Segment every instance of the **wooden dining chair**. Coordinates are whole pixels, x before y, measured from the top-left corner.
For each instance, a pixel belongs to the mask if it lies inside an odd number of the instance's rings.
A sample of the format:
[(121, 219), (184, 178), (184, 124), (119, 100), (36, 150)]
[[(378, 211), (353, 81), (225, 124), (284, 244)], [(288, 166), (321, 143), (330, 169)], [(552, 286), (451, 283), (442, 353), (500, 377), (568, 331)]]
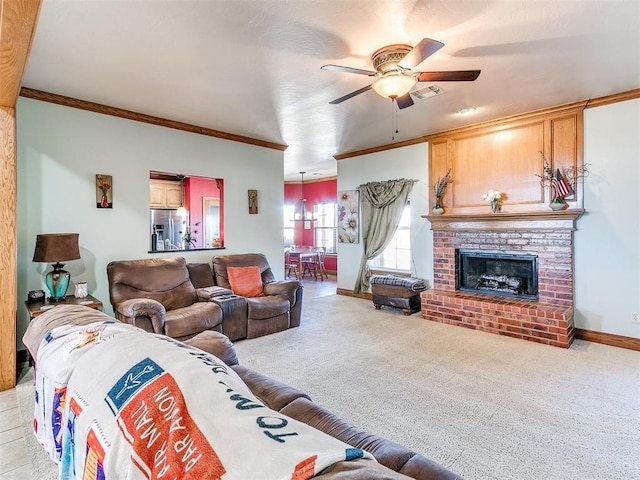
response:
[(285, 251), (285, 276), (290, 279), (293, 272), (295, 279), (300, 280), (300, 266), (298, 262), (298, 258), (291, 256), (290, 251)]
[(319, 248), (317, 251), (317, 266), (318, 272), (322, 280), (324, 276), (324, 278), (328, 279), (328, 275), (325, 268), (324, 262), (325, 256), (325, 252), (324, 248)]
[(325, 277), (328, 278), (326, 271), (324, 268), (324, 255), (325, 253), (323, 248), (317, 248), (312, 256), (305, 256), (302, 268), (303, 270), (303, 277), (306, 272), (313, 276), (316, 281), (318, 278), (323, 281)]

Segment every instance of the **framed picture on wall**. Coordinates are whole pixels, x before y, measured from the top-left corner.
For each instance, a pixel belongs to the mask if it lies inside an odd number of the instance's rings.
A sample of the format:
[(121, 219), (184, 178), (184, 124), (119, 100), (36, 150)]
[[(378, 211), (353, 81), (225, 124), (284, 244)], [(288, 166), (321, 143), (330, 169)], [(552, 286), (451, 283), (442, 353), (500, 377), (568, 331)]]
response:
[(359, 192), (356, 190), (338, 192), (338, 241), (341, 243), (359, 243)]
[(112, 197), (113, 193), (113, 181), (111, 175), (97, 174), (96, 177), (96, 204), (97, 208), (113, 208), (113, 201)]

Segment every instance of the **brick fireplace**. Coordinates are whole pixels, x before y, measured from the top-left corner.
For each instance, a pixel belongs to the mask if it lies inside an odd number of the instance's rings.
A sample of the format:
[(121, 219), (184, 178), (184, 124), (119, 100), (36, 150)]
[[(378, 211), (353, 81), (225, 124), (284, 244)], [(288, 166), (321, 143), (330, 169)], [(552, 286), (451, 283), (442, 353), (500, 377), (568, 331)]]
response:
[[(581, 210), (560, 212), (477, 215), (459, 215), (427, 216), (431, 222), (434, 239), (434, 288), (421, 293), (421, 315), (425, 319), (567, 348), (572, 344), (574, 336), (573, 305), (573, 233), (576, 219), (581, 215)], [(483, 292), (457, 291), (456, 264), (456, 253), (458, 249), (519, 252), (537, 255), (538, 284), (537, 299), (491, 295)]]

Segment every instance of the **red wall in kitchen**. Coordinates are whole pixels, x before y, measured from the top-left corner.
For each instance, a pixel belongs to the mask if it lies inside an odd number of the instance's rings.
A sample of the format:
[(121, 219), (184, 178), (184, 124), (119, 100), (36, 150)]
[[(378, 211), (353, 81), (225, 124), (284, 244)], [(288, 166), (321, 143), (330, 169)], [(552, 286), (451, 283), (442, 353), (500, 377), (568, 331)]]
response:
[[(304, 198), (306, 198), (306, 208), (312, 211), (314, 204), (319, 203), (336, 202), (337, 196), (337, 179), (330, 180), (311, 182), (304, 181)], [(303, 196), (302, 187), (301, 183), (285, 183), (284, 192), (284, 204), (292, 204), (299, 208), (300, 204), (300, 200)], [(297, 245), (313, 245), (313, 229), (304, 229), (304, 222), (296, 222), (295, 238), (294, 243)], [(325, 257), (325, 266), (327, 270), (333, 271), (337, 271), (337, 259), (335, 255)]]
[[(189, 217), (192, 231), (199, 231), (195, 236), (196, 240), (195, 248), (203, 248), (202, 227), (203, 211), (202, 196), (208, 197), (221, 198), (221, 190), (218, 186), (216, 179), (200, 177), (189, 177), (184, 180), (185, 196), (185, 206), (189, 212)], [(223, 238), (224, 225), (223, 214), (224, 208), (221, 200), (220, 210), (221, 214), (221, 221), (220, 230), (221, 238)]]

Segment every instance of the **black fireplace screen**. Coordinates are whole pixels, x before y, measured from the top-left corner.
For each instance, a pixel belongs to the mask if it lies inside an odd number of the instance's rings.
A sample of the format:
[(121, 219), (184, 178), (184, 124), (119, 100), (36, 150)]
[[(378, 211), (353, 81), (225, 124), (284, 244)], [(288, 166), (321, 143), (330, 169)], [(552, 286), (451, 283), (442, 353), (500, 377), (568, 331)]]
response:
[(456, 281), (458, 290), (497, 295), (513, 296), (531, 299), (538, 299), (538, 279), (537, 254), (531, 253), (456, 249), (456, 266), (457, 274)]

